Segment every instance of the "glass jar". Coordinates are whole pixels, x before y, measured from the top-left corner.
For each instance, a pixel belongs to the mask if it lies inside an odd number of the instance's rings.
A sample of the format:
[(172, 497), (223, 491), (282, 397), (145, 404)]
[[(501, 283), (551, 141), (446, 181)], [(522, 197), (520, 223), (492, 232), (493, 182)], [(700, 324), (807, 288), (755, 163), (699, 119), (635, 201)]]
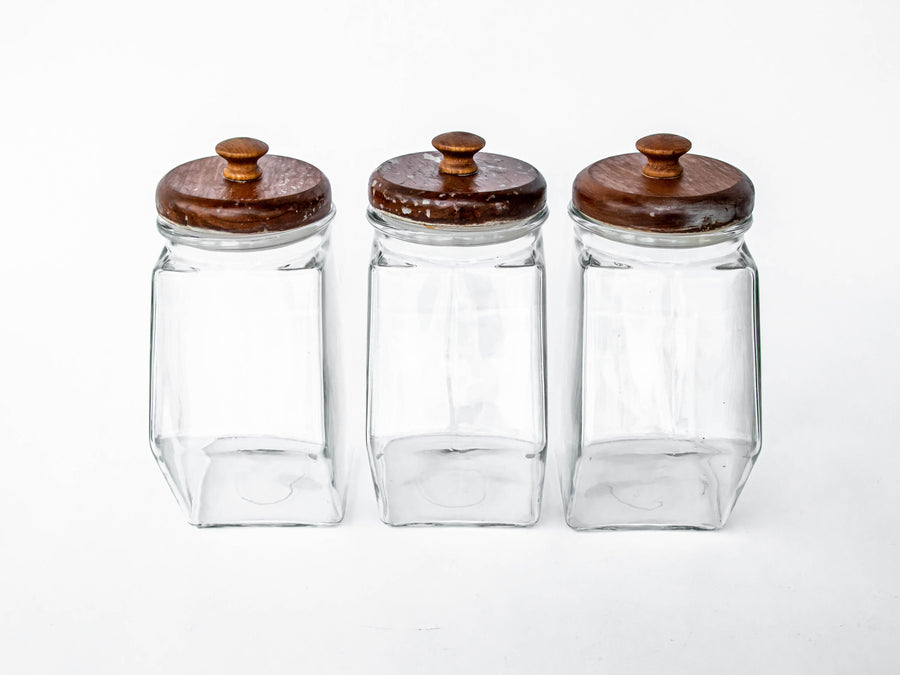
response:
[(329, 231), (334, 214), (327, 178), (313, 166), (287, 157), (263, 156), (268, 146), (252, 139), (232, 139), (216, 146), (219, 155), (184, 164), (163, 177), (157, 192), (158, 226), (167, 242), (153, 273), (150, 436), (153, 453), (190, 523), (198, 526), (331, 524), (343, 519), (346, 476), (338, 366), (336, 317), (330, 299), (335, 279), (328, 258)]
[(578, 313), (574, 320), (570, 389), (571, 397), (569, 437), (560, 472), (567, 521), (572, 528), (681, 528), (714, 529), (724, 526), (760, 450), (760, 390), (757, 268), (742, 238), (750, 225), (755, 190), (747, 177), (732, 166), (709, 158), (685, 154), (691, 143), (677, 135), (661, 134), (641, 139), (637, 145), (648, 161), (638, 153), (609, 158), (588, 167), (576, 178), (570, 212), (575, 222)]
[(433, 144), (440, 152), (415, 153), (384, 162), (371, 176), (369, 220), (375, 231), (370, 273), (369, 313), (367, 442), (381, 518), (390, 525), (428, 524), (531, 525), (539, 518), (545, 461), (546, 433), (544, 266), (540, 228), (546, 218), (544, 178), (532, 166), (511, 158), (479, 152), (485, 141), (471, 134), (456, 132), (435, 137)]

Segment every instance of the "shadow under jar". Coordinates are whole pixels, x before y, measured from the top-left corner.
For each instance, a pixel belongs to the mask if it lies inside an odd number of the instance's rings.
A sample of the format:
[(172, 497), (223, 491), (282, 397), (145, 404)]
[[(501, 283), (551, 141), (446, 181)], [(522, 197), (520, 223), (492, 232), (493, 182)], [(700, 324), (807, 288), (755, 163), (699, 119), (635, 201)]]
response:
[(687, 153), (691, 142), (671, 134), (659, 134), (639, 140), (636, 153), (607, 158), (584, 169), (574, 181), (572, 206), (578, 259), (573, 287), (577, 300), (572, 332), (568, 442), (559, 468), (567, 523), (574, 528), (674, 528), (715, 529), (725, 525), (760, 449), (760, 377), (757, 268), (742, 238), (750, 225), (755, 190), (746, 175), (724, 162)]
[(334, 213), (329, 182), (317, 168), (299, 160), (265, 154), (268, 146), (254, 139), (240, 138), (221, 142), (216, 149), (220, 157), (206, 157), (175, 168), (162, 179), (157, 190), (158, 228), (167, 241), (153, 273), (150, 434), (153, 453), (190, 523), (198, 526), (334, 524), (343, 519), (345, 478), (334, 304), (331, 298), (334, 274), (328, 261), (329, 230)]
[(546, 218), (544, 179), (534, 167), (517, 159), (480, 152), (485, 141), (471, 133), (453, 132), (436, 137), (432, 143), (440, 152), (420, 152), (386, 161), (370, 178), (368, 219), (375, 229), (370, 269), (367, 437), (369, 455), (382, 521), (392, 525), (532, 525), (539, 518), (545, 461), (546, 433), (544, 265), (540, 228)]

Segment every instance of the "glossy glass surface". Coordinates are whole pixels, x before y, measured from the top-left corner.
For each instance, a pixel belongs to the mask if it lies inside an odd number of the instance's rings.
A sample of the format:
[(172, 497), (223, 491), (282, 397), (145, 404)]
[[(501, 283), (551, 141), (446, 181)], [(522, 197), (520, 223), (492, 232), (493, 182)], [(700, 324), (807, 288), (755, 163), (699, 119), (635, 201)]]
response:
[(742, 239), (750, 221), (717, 232), (688, 235), (642, 233), (597, 223), (574, 211), (577, 256), (572, 292), (577, 301), (571, 321), (569, 435), (560, 469), (567, 521), (573, 528), (685, 528), (714, 529), (724, 525), (757, 457), (760, 445), (758, 279), (756, 266)]
[(538, 520), (545, 464), (546, 422), (543, 249), (539, 228), (545, 216), (493, 228), (432, 231), (370, 211), (370, 220), (376, 228), (370, 270), (368, 373), (368, 449), (382, 520), (393, 525), (419, 524), (530, 525)]
[(328, 524), (340, 522), (344, 512), (345, 472), (338, 357), (336, 316), (327, 300), (334, 280), (328, 261), (329, 218), (290, 232), (261, 235), (202, 235), (163, 221), (159, 225), (168, 240), (153, 273), (150, 439), (153, 451), (175, 495), (191, 523), (199, 526)]

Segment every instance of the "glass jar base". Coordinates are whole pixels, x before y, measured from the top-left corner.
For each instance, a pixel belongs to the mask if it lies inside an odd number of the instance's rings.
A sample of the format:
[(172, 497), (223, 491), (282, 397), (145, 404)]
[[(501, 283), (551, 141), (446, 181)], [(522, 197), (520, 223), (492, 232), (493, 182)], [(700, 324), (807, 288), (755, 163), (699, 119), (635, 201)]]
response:
[(586, 446), (576, 467), (572, 493), (567, 512), (567, 522), (573, 529), (718, 529), (724, 525), (752, 467), (758, 447), (755, 442), (730, 439), (692, 439), (647, 438), (603, 442)]
[(530, 526), (538, 520), (544, 472), (544, 448), (524, 441), (495, 437), (449, 434), (404, 437), (389, 440), (375, 457), (376, 480), (382, 520), (389, 525), (471, 525)]
[(332, 463), (326, 456), (322, 445), (286, 438), (249, 436), (216, 438), (176, 436), (154, 439), (154, 452), (174, 494), (186, 512), (190, 523), (199, 527), (258, 525), (288, 526), (295, 525), (326, 525), (339, 523), (343, 515), (342, 499), (334, 486)]

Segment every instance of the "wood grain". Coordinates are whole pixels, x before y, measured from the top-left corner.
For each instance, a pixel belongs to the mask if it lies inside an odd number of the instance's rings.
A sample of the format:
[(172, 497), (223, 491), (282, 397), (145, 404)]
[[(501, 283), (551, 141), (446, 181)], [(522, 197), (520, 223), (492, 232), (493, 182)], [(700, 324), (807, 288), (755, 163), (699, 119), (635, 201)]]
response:
[[(225, 146), (225, 152), (232, 157), (209, 157), (192, 161), (177, 167), (164, 176), (158, 185), (156, 195), (157, 210), (160, 216), (178, 225), (221, 231), (252, 233), (293, 229), (315, 221), (329, 213), (332, 203), (330, 182), (319, 169), (303, 161), (283, 156), (258, 154), (260, 146), (246, 148), (243, 157), (237, 148)], [(224, 173), (233, 163), (242, 166), (236, 175), (251, 175), (256, 165), (260, 175), (256, 179), (228, 179)]]
[(665, 145), (658, 136), (642, 139), (637, 144), (650, 154), (633, 153), (606, 158), (587, 167), (579, 173), (573, 184), (573, 205), (586, 216), (613, 225), (654, 232), (702, 232), (721, 228), (750, 216), (753, 209), (755, 193), (753, 184), (745, 174), (731, 165), (716, 159), (685, 153), (691, 142), (673, 135)]
[[(536, 168), (521, 160), (506, 156), (482, 152), (469, 152), (484, 139), (467, 133), (468, 139), (436, 137), (435, 144), (445, 147), (442, 152), (422, 152), (405, 155), (388, 160), (375, 169), (369, 180), (369, 202), (373, 208), (399, 218), (417, 221), (427, 225), (475, 226), (527, 218), (538, 213), (544, 208), (546, 200), (546, 182)], [(450, 153), (467, 153), (478, 170), (467, 174), (449, 173), (441, 169)], [(464, 170), (463, 157), (457, 155), (451, 163), (451, 171)]]
[(241, 182), (258, 180), (262, 173), (257, 161), (268, 152), (268, 145), (262, 141), (246, 137), (239, 137), (226, 140), (217, 144), (216, 153), (228, 162), (223, 172), (223, 176), (229, 180)]
[(485, 139), (470, 132), (448, 132), (435, 137), (432, 141), (432, 145), (443, 155), (438, 167), (440, 173), (448, 175), (470, 175), (477, 172), (478, 166), (474, 159), (474, 155), (485, 147)]
[(642, 168), (642, 174), (650, 178), (669, 179), (678, 178), (684, 172), (678, 160), (691, 149), (692, 145), (688, 139), (674, 134), (660, 133), (641, 138), (636, 143), (636, 148), (648, 159)]

